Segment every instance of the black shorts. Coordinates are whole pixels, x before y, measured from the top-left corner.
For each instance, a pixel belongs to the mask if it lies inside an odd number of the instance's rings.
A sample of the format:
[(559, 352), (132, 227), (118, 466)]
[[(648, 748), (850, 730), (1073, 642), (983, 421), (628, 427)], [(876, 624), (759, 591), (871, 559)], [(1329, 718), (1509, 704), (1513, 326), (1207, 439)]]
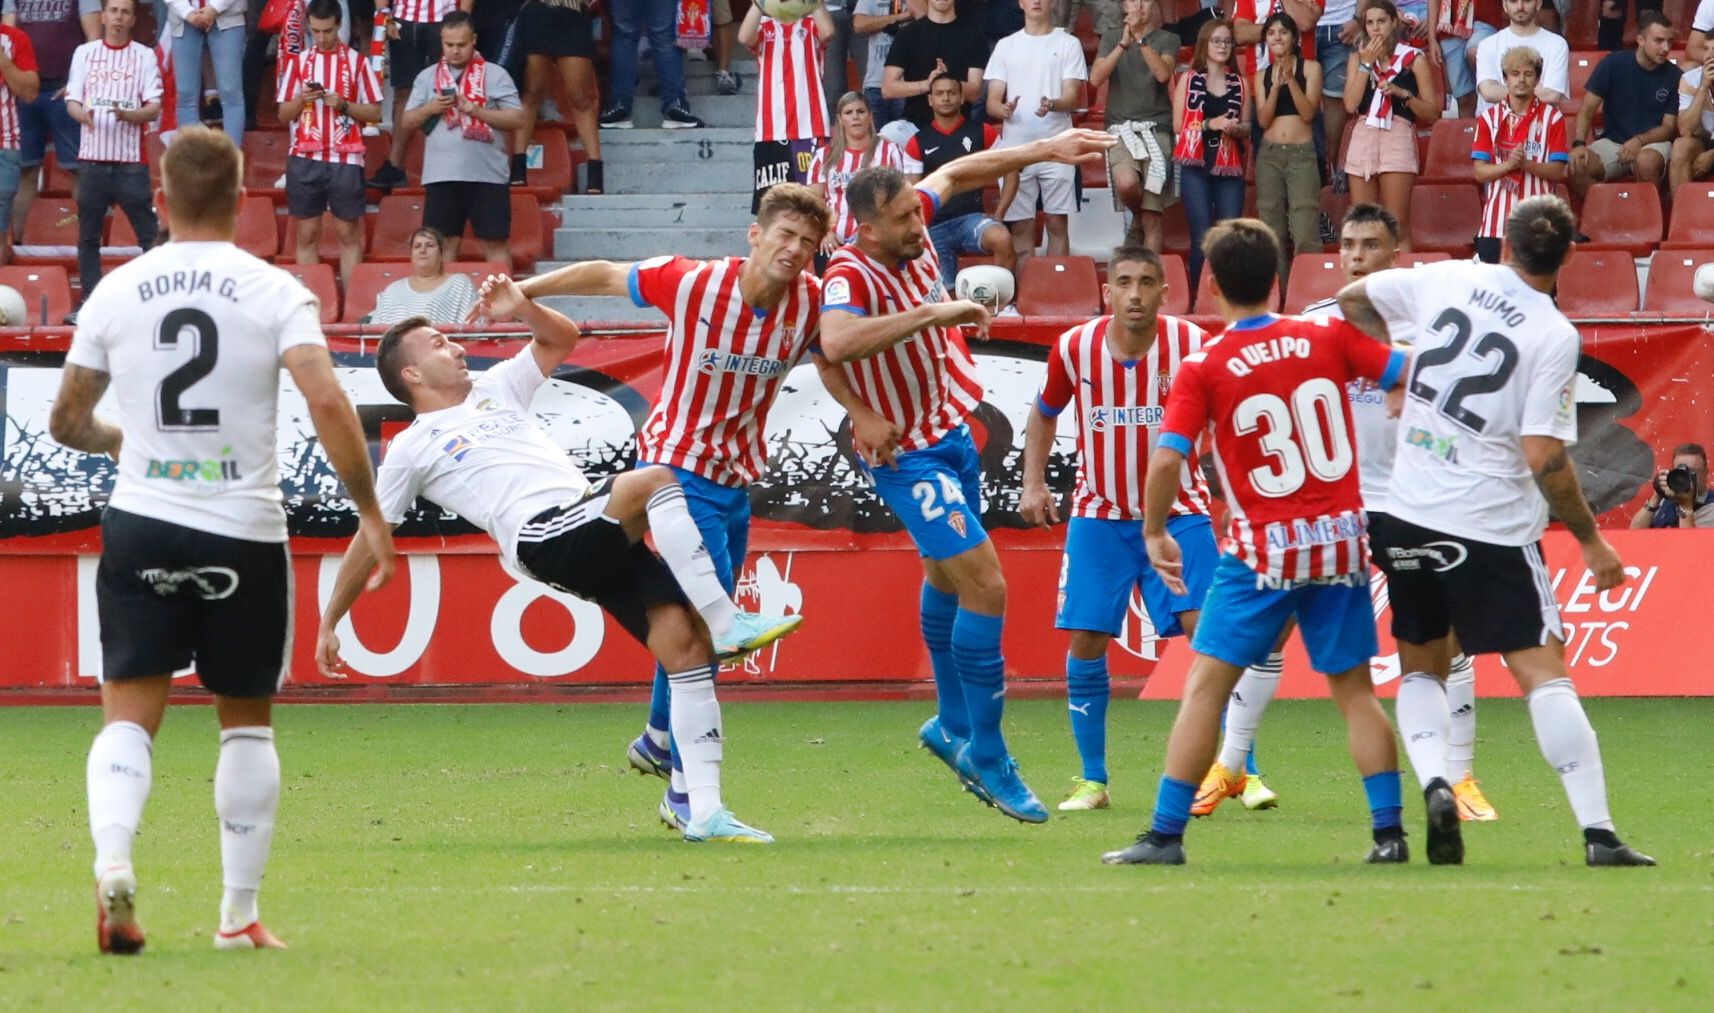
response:
[(1398, 641), (1425, 645), (1455, 630), (1463, 652), (1468, 655), (1502, 653), (1546, 645), (1551, 638), (1563, 637), (1558, 606), (1539, 543), (1526, 546), (1503, 546), (1440, 533), (1384, 514), (1371, 513), (1369, 528), (1374, 559), (1387, 576), (1392, 612), (1391, 632)]
[(166, 675), (194, 664), (201, 685), (221, 696), (255, 698), (272, 696), (285, 681), (291, 658), (292, 584), (288, 545), (231, 538), (110, 508), (102, 518), (103, 549), (98, 566), (96, 590), (103, 656), (103, 682)]
[(439, 22), (429, 23), (398, 20), (399, 37), (388, 42), (389, 78), (400, 95), (408, 95), (417, 77), (427, 68), (439, 62), (442, 54)]
[(555, 57), (575, 57), (593, 60), (596, 54), (591, 15), (586, 11), (531, 2), (523, 8), (519, 27), (525, 54)]
[(810, 164), (817, 142), (813, 140), (792, 141), (760, 141), (753, 144), (754, 186), (751, 214), (758, 213), (762, 195), (773, 186), (783, 182), (806, 183)]
[(476, 238), (491, 241), (503, 241), (509, 238), (511, 223), (511, 188), (505, 183), (484, 183), (464, 181), (449, 181), (426, 184), (423, 210), (423, 226), (436, 229), (448, 238), (455, 239), (462, 237), (468, 222)]
[(292, 156), (287, 161), (286, 182), (287, 209), (290, 217), (297, 219), (319, 219), (325, 211), (331, 210), (335, 218), (346, 222), (362, 220), (367, 209), (362, 165), (330, 163), (301, 156)]
[(518, 533), (517, 560), (536, 580), (599, 605), (640, 643), (647, 644), (647, 607), (663, 603), (685, 604), (688, 600), (665, 563), (642, 542), (631, 543), (620, 524), (603, 514), (609, 498), (611, 479), (599, 481), (577, 502), (546, 510), (530, 519)]

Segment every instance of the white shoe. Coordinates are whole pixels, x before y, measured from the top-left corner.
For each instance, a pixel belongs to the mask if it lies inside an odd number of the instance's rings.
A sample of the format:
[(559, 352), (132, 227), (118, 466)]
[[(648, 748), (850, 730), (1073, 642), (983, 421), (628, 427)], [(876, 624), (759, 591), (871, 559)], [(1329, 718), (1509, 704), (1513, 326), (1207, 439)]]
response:
[(131, 865), (113, 866), (100, 874), (97, 884), (98, 919), (97, 929), (99, 952), (110, 954), (128, 955), (140, 952), (145, 947), (145, 936), (135, 917), (136, 878)]

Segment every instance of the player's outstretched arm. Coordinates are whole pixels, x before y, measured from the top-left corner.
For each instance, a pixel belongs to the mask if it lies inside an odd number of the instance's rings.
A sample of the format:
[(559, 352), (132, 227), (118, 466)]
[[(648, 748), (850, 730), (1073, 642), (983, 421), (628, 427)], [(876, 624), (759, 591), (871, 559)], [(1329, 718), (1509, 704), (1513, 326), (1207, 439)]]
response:
[(870, 467), (888, 466), (896, 468), (896, 448), (902, 434), (900, 428), (871, 409), (856, 393), (842, 367), (829, 361), (819, 353), (811, 353), (826, 391), (847, 411), (852, 423), (853, 446)]
[(524, 294), (518, 282), (507, 275), (495, 275), (487, 279), (480, 288), (481, 302), (495, 319), (513, 319), (529, 328), (533, 336), (532, 351), (544, 375), (549, 375), (562, 364), (575, 348), (582, 334), (575, 323), (559, 312), (540, 304)]
[(605, 261), (586, 261), (573, 264), (517, 282), (525, 298), (533, 300), (544, 296), (563, 295), (629, 297), (629, 277), (633, 264)]
[(52, 438), (66, 447), (92, 454), (108, 454), (117, 460), (123, 436), (117, 427), (94, 417), (94, 409), (109, 385), (111, 375), (102, 371), (69, 364), (63, 368), (61, 386), (51, 411), (49, 427)]
[(1595, 577), (1598, 590), (1604, 591), (1619, 586), (1626, 578), (1620, 558), (1601, 533), (1581, 489), (1575, 468), (1561, 440), (1548, 436), (1524, 435), (1522, 441), (1524, 454), (1535, 481), (1555, 516), (1564, 523), (1579, 543), (1586, 563)]
[(1116, 142), (1116, 138), (1107, 132), (1080, 128), (1073, 128), (1052, 137), (1013, 147), (975, 152), (956, 159), (924, 178), (917, 186), (934, 193), (943, 201), (954, 194), (990, 185), (1002, 176), (1040, 162), (1054, 162), (1074, 165), (1099, 159)]
[(1047, 485), (1045, 479), (1046, 466), (1057, 427), (1057, 419), (1043, 413), (1041, 405), (1033, 405), (1027, 422), (1023, 460), (1023, 473), (1019, 513), (1028, 524), (1046, 528), (1058, 523), (1060, 519), (1057, 499)]
[(975, 323), (980, 334), (986, 336), (990, 315), (985, 307), (969, 299), (920, 305), (898, 313), (867, 316), (843, 310), (825, 309), (821, 319), (821, 353), (829, 362), (840, 363), (859, 360), (875, 355), (931, 326), (956, 326)]
[(368, 540), (360, 535), (353, 539), (343, 559), (319, 625), (316, 652), (316, 663), (319, 671), (327, 678), (345, 678), (339, 670), (344, 664), (340, 656), (340, 642), (336, 632), (337, 625), (349, 612), (365, 588), (366, 582), (376, 565), (376, 558)]

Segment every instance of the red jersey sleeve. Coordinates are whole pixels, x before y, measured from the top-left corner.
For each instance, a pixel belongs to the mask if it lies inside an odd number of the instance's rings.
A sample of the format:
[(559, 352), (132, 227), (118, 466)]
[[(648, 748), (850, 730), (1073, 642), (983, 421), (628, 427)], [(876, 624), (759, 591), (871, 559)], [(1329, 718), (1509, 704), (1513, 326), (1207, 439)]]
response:
[(5, 26), (12, 43), (10, 58), (19, 71), (32, 72), (39, 70), (30, 37), (23, 31), (11, 26)]
[(1046, 378), (1043, 389), (1038, 399), (1038, 406), (1043, 415), (1051, 418), (1059, 415), (1070, 402), (1075, 392), (1075, 382), (1066, 363), (1068, 357), (1068, 341), (1071, 335), (1065, 333), (1055, 344), (1048, 358)]
[(867, 316), (877, 312), (874, 294), (862, 272), (851, 264), (840, 262), (832, 265), (824, 275), (822, 289), (822, 312), (841, 311)]
[(1489, 116), (1485, 114), (1477, 120), (1471, 156), (1473, 160), (1480, 160), (1491, 164), (1498, 161), (1494, 129)]
[(1364, 378), (1378, 382), (1383, 389), (1391, 389), (1407, 360), (1406, 353), (1392, 348), (1343, 320), (1326, 318), (1329, 325), (1335, 327), (1348, 371), (1347, 379)]
[(1205, 430), (1209, 420), (1209, 394), (1202, 368), (1205, 360), (1200, 352), (1184, 360), (1170, 388), (1158, 444), (1178, 451), (1187, 457), (1191, 456), (1196, 441)]
[(917, 192), (922, 207), (925, 225), (932, 224), (939, 209), (941, 198), (931, 191), (918, 187)]
[(1001, 133), (998, 128), (990, 124), (985, 124), (984, 129), (985, 149), (991, 149), (997, 142)]
[(905, 151), (906, 155), (910, 158), (920, 162), (922, 158), (921, 147), (919, 143), (918, 135), (914, 134), (906, 141)]
[(671, 318), (674, 312), (678, 285), (685, 275), (697, 267), (699, 262), (682, 257), (670, 256), (641, 261), (631, 266), (628, 278), (629, 294), (635, 306), (642, 307), (654, 306)]
[(1547, 128), (1543, 160), (1547, 162), (1569, 162), (1569, 140), (1563, 115), (1552, 118)]

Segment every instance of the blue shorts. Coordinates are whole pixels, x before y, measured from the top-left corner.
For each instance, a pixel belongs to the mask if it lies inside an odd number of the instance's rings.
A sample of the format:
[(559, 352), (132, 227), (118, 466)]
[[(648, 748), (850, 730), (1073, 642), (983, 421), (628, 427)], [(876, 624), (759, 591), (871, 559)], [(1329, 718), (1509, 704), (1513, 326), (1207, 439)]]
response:
[(1340, 40), (1341, 25), (1330, 26), (1321, 26), (1316, 29), (1316, 56), (1323, 69), (1323, 95), (1327, 97), (1342, 97), (1349, 57), (1356, 50)]
[(863, 464), (863, 470), (873, 479), (877, 495), (896, 514), (913, 539), (922, 556), (936, 560), (950, 559), (982, 544), (988, 537), (980, 519), (981, 491), (979, 456), (967, 425), (959, 425), (929, 447), (898, 454), (896, 468), (884, 466), (874, 470)]
[(28, 103), (16, 101), (20, 130), (20, 150), (23, 167), (27, 168), (42, 165), (50, 135), (55, 149), (57, 163), (63, 168), (72, 171), (76, 171), (81, 137), (81, 126), (68, 114), (65, 97), (54, 98), (49, 90), (44, 87), (35, 101)]
[(0, 237), (7, 235), (11, 228), (13, 203), (22, 177), (20, 154), (17, 149), (0, 149)]
[(942, 280), (950, 286), (957, 274), (957, 257), (962, 254), (983, 255), (988, 254), (982, 244), (982, 234), (989, 227), (998, 224), (995, 220), (982, 213), (969, 213), (933, 223), (929, 229), (930, 242), (934, 247), (942, 269)]
[[(687, 506), (708, 550), (716, 572), (728, 594), (734, 593), (737, 573), (742, 569), (746, 557), (751, 511), (748, 489), (723, 486), (684, 469), (668, 465), (684, 490)], [(639, 462), (639, 467), (647, 466), (647, 462)]]
[(1075, 517), (1070, 520), (1059, 585), (1059, 604), (1055, 622), (1056, 629), (1095, 631), (1118, 636), (1126, 616), (1132, 587), (1138, 587), (1158, 637), (1181, 636), (1184, 632), (1179, 614), (1200, 609), (1212, 581), (1218, 555), (1210, 518), (1203, 516), (1170, 517), (1166, 527), (1181, 548), (1187, 594), (1173, 595), (1150, 564), (1143, 541), (1141, 522)]
[(1379, 650), (1367, 572), (1350, 575), (1349, 583), (1306, 584), (1280, 589), (1260, 587), (1258, 575), (1234, 556), (1222, 553), (1193, 640), (1193, 650), (1236, 666), (1249, 667), (1267, 659), (1290, 616), (1295, 616), (1313, 668), (1326, 675), (1337, 675), (1367, 664)]

